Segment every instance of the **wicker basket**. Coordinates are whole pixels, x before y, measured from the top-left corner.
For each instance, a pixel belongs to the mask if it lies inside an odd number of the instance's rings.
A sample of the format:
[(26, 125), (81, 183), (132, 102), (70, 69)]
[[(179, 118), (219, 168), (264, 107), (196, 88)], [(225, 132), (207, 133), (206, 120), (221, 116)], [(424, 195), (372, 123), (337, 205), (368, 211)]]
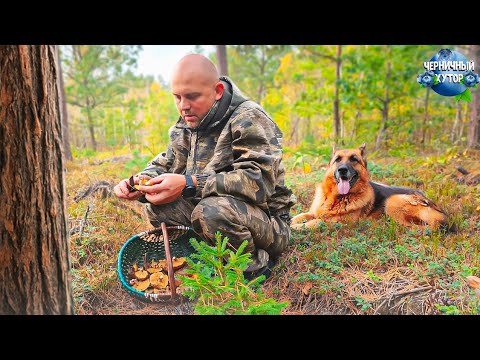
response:
[[(154, 229), (137, 234), (127, 240), (121, 249), (118, 256), (118, 265), (117, 270), (119, 278), (124, 289), (135, 298), (143, 302), (172, 303), (179, 302), (184, 297), (179, 294), (176, 287), (172, 262), (172, 257), (189, 257), (195, 250), (189, 242), (190, 237), (197, 238), (198, 236), (191, 228), (182, 226), (167, 226), (163, 222), (161, 228)], [(139, 266), (143, 266), (144, 262), (157, 261), (161, 259), (166, 259), (168, 268), (169, 283), (170, 291), (158, 294), (150, 294), (139, 291), (131, 286), (128, 281), (128, 271), (135, 262)]]

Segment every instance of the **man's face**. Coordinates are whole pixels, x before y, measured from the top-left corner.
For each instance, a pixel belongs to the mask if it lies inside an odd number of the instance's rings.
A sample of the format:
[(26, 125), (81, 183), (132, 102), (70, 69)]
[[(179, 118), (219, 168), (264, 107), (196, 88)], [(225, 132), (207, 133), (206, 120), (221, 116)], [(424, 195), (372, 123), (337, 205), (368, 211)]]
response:
[(198, 126), (200, 122), (210, 109), (218, 97), (215, 84), (211, 84), (202, 83), (193, 79), (187, 79), (179, 77), (172, 80), (171, 89), (174, 96), (176, 106), (180, 114), (190, 128), (194, 128)]

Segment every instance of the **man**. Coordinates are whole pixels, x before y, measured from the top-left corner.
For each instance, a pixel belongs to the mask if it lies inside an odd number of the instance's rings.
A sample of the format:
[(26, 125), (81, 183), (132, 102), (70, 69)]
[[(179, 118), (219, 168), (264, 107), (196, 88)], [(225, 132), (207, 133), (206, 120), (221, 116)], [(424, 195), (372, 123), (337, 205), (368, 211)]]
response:
[[(173, 70), (171, 88), (180, 116), (177, 122), (169, 129), (170, 141), (167, 151), (156, 156), (139, 175), (151, 177), (148, 186), (139, 185), (139, 192), (130, 192), (126, 179), (115, 185), (114, 192), (119, 198), (147, 202), (146, 211), (152, 225), (157, 228), (163, 221), (169, 225), (191, 225), (196, 233), (211, 244), (215, 241), (214, 235), (216, 231), (229, 238), (230, 247), (235, 251), (245, 239), (249, 241), (245, 251), (251, 252), (253, 261), (245, 270), (245, 276), (250, 279), (263, 273), (268, 277), (270, 268), (287, 245), (290, 235), (289, 223), (290, 219), (289, 211), (296, 198), (284, 184), (284, 168), (282, 162), (282, 133), (278, 127), (259, 105), (246, 99), (228, 77), (219, 77), (217, 69), (210, 60), (200, 54), (190, 54), (181, 59)], [(135, 175), (135, 185), (140, 180)]]

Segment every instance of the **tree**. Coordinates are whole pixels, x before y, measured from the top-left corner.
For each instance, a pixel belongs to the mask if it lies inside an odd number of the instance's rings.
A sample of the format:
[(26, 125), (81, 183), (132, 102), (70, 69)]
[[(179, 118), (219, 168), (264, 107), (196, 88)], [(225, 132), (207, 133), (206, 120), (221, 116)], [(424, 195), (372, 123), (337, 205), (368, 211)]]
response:
[(0, 314), (73, 314), (73, 302), (71, 286), (69, 251), (66, 218), (66, 196), (62, 150), (62, 130), (56, 80), (55, 46), (16, 46), (0, 46), (0, 142), (3, 148), (0, 154), (0, 210)]
[(67, 78), (66, 94), (68, 103), (80, 107), (86, 116), (92, 149), (97, 150), (97, 143), (95, 137), (95, 112), (105, 107), (118, 106), (121, 102), (121, 95), (127, 92), (128, 88), (126, 78), (129, 74), (129, 67), (136, 65), (138, 51), (142, 50), (141, 46), (99, 45), (72, 45), (64, 48), (64, 61)]
[(216, 54), (217, 58), (218, 68), (219, 71), (221, 76), (228, 76), (228, 71), (227, 52), (226, 45), (217, 45), (216, 48)]
[[(341, 128), (340, 123), (340, 85), (342, 77), (341, 75), (342, 61), (342, 45), (336, 45), (335, 56), (319, 52), (314, 50), (315, 46), (305, 46), (305, 50), (308, 55), (312, 55), (315, 57), (319, 57), (329, 59), (335, 63), (335, 86), (333, 104), (333, 110), (334, 120), (333, 124), (334, 132), (334, 140), (336, 144), (341, 138), (340, 129)], [(342, 142), (343, 145), (343, 139)]]
[(58, 85), (59, 101), (61, 105), (61, 109), (60, 113), (62, 121), (62, 131), (63, 141), (64, 155), (66, 160), (73, 160), (72, 156), (69, 139), (68, 121), (68, 117), (66, 97), (64, 86), (63, 74), (60, 53), (59, 46), (55, 46), (56, 56), (56, 60), (58, 72), (58, 79), (57, 83)]
[[(472, 97), (469, 128), (468, 131), (467, 146), (471, 148), (480, 148), (480, 113), (479, 109), (480, 105), (480, 90), (472, 88)], [(470, 59), (473, 60), (475, 65), (479, 64), (480, 56), (480, 45), (470, 45)]]
[(267, 92), (273, 86), (275, 73), (276, 73), (280, 64), (280, 60), (292, 47), (288, 45), (233, 45), (229, 47), (229, 55), (230, 69), (236, 76), (234, 80), (242, 91), (248, 96), (252, 97), (256, 102), (261, 103)]
[(381, 117), (380, 124), (375, 141), (375, 149), (379, 150), (387, 139), (387, 130), (391, 125), (390, 112), (395, 102), (400, 98), (416, 93), (419, 89), (414, 79), (417, 72), (417, 64), (422, 64), (425, 57), (422, 58), (426, 49), (417, 46), (405, 45), (391, 46), (393, 45), (381, 46), (369, 45), (362, 49), (359, 61), (365, 64), (365, 68), (369, 68), (368, 75), (364, 79), (367, 91), (368, 98), (381, 113)]

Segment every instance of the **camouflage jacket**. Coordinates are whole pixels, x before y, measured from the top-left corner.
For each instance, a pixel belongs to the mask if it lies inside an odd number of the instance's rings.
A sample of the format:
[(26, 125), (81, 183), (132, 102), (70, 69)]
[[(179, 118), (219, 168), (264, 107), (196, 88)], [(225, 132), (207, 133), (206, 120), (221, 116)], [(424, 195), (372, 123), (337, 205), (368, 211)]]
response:
[(170, 141), (167, 151), (156, 156), (141, 173), (154, 177), (164, 172), (196, 175), (198, 183), (196, 198), (203, 198), (214, 196), (229, 196), (255, 205), (272, 214), (288, 212), (297, 199), (284, 184), (285, 170), (282, 161), (282, 132), (266, 112), (255, 102), (247, 100), (228, 77), (220, 77), (225, 86), (225, 91), (221, 99), (215, 102), (207, 115), (202, 120), (197, 128), (189, 128), (181, 116), (169, 131)]

